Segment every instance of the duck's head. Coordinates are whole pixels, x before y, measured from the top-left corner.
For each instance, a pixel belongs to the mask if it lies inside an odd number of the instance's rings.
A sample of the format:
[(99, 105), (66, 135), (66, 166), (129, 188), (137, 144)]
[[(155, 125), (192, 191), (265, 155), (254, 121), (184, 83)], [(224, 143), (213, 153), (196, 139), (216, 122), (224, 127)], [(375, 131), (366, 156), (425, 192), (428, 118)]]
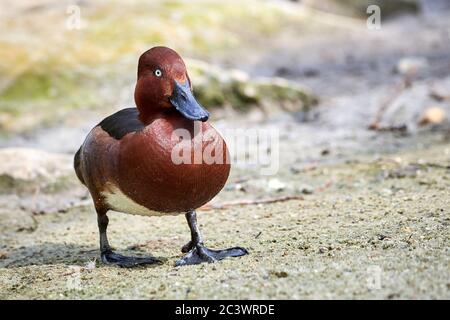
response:
[(154, 47), (140, 55), (138, 66), (138, 77), (135, 92), (135, 101), (141, 117), (144, 121), (150, 116), (157, 113), (169, 111), (175, 109), (186, 118), (192, 120), (206, 121), (210, 114), (197, 102), (192, 92), (192, 86), (184, 63), (181, 57), (172, 49), (165, 47)]

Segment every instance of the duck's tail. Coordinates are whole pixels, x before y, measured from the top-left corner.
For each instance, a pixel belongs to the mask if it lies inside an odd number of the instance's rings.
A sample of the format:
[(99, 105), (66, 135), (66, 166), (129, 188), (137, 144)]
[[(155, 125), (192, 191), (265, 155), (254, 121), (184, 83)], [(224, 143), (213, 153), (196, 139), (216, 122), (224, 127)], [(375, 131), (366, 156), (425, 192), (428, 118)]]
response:
[(82, 175), (81, 168), (81, 146), (76, 153), (74, 157), (74, 168), (77, 176), (81, 183), (85, 184), (85, 182)]

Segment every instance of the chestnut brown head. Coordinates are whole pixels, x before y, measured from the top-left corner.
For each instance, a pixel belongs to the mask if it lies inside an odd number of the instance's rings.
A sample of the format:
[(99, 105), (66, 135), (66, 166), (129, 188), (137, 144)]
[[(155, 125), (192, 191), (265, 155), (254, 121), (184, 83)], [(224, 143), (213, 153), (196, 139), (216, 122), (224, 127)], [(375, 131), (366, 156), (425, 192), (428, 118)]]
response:
[(138, 77), (135, 92), (135, 99), (136, 105), (139, 110), (141, 117), (145, 118), (149, 115), (160, 112), (169, 110), (174, 108), (185, 117), (191, 120), (195, 120), (206, 121), (210, 114), (198, 103), (192, 93), (192, 85), (188, 76), (185, 64), (180, 56), (172, 49), (165, 47), (153, 47), (140, 56), (138, 66)]

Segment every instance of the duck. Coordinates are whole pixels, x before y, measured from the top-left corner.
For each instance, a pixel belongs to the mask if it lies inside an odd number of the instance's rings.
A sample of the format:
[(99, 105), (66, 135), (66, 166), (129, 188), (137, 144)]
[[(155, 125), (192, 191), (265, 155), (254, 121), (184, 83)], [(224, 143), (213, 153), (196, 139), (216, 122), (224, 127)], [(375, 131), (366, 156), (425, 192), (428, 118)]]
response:
[(89, 132), (74, 158), (74, 166), (77, 177), (87, 188), (92, 198), (96, 213), (99, 233), (101, 261), (105, 264), (126, 267), (161, 263), (161, 260), (151, 256), (147, 257), (125, 256), (115, 252), (110, 245), (107, 236), (108, 219), (107, 212), (112, 211), (147, 216), (160, 216), (184, 214), (191, 233), (191, 240), (180, 249), (185, 255), (175, 262), (176, 266), (190, 265), (205, 262), (215, 262), (228, 257), (237, 257), (249, 254), (245, 248), (235, 247), (219, 250), (210, 249), (205, 246), (197, 221), (196, 210), (207, 203), (219, 193), (227, 181), (230, 171), (229, 151), (223, 138), (208, 121), (210, 114), (197, 100), (193, 93), (193, 86), (182, 58), (177, 52), (167, 47), (158, 46), (145, 51), (138, 60), (137, 79), (134, 93), (135, 107), (123, 109), (107, 117), (100, 122)]

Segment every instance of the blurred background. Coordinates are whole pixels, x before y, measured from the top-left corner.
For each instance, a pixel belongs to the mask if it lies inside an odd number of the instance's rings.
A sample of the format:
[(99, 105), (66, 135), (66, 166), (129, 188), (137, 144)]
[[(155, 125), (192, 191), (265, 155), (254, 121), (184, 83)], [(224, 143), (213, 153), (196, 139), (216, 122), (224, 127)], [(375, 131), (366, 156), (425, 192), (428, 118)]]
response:
[[(449, 297), (448, 270), (448, 214), (450, 78), (450, 0), (304, 0), (295, 1), (279, 0), (215, 1), (211, 0), (125, 1), (2, 1), (0, 14), (0, 266), (1, 296), (16, 297), (76, 297), (80, 292), (61, 289), (61, 277), (51, 276), (49, 292), (40, 282), (21, 287), (23, 278), (14, 280), (10, 274), (31, 272), (20, 268), (29, 265), (38, 265), (32, 272), (36, 278), (72, 264), (83, 264), (87, 257), (95, 257), (97, 237), (90, 198), (73, 173), (72, 157), (90, 129), (111, 112), (134, 106), (133, 96), (138, 58), (142, 52), (158, 44), (174, 48), (186, 61), (196, 96), (212, 113), (211, 121), (220, 130), (235, 128), (277, 129), (280, 134), (280, 170), (273, 176), (259, 176), (258, 168), (235, 166), (227, 186), (208, 210), (233, 211), (235, 220), (220, 223), (245, 228), (249, 243), (260, 241), (254, 252), (274, 245), (274, 252), (291, 244), (297, 251), (287, 253), (286, 267), (280, 271), (270, 264), (260, 273), (269, 277), (267, 290), (260, 293), (249, 283), (242, 283), (233, 291), (222, 291), (223, 297), (238, 298), (311, 297), (376, 297), (380, 298)], [(377, 261), (382, 269), (394, 265), (393, 271), (411, 268), (418, 272), (431, 263), (436, 273), (409, 273), (402, 278), (390, 277), (380, 291), (361, 289), (357, 281), (367, 264), (334, 270), (351, 270), (352, 286), (330, 273), (326, 289), (316, 290), (319, 279), (307, 278), (312, 287), (301, 286), (306, 276), (299, 271), (299, 264), (314, 268), (334, 261), (317, 260), (315, 254), (333, 256), (338, 246), (342, 261), (373, 260), (374, 252), (386, 245), (391, 259)], [(142, 250), (175, 250), (172, 242), (182, 245), (182, 238), (170, 238), (171, 247), (166, 249), (168, 229), (175, 219), (144, 224), (138, 216), (126, 221), (137, 229), (157, 225), (159, 232)], [(143, 292), (144, 297), (185, 298), (182, 291)], [(417, 266), (405, 256), (410, 248), (419, 257), (431, 255), (436, 259)], [(142, 238), (122, 236), (115, 244), (132, 246), (147, 239), (142, 231)], [(140, 292), (117, 292), (117, 297), (139, 297)], [(104, 292), (86, 290), (85, 297), (102, 297)], [(194, 298), (208, 294), (190, 285)], [(385, 212), (406, 212), (412, 216), (392, 217)], [(233, 210), (230, 200), (245, 203), (245, 207)], [(317, 230), (329, 230), (326, 239), (315, 236)], [(289, 237), (271, 243), (282, 230)], [(299, 287), (288, 285), (289, 276), (295, 276)], [(369, 220), (357, 215), (360, 211), (375, 215)], [(414, 239), (434, 239), (434, 243), (414, 243)], [(214, 224), (215, 214), (204, 220)], [(75, 227), (83, 224), (83, 234)], [(344, 251), (356, 245), (359, 249)]]

